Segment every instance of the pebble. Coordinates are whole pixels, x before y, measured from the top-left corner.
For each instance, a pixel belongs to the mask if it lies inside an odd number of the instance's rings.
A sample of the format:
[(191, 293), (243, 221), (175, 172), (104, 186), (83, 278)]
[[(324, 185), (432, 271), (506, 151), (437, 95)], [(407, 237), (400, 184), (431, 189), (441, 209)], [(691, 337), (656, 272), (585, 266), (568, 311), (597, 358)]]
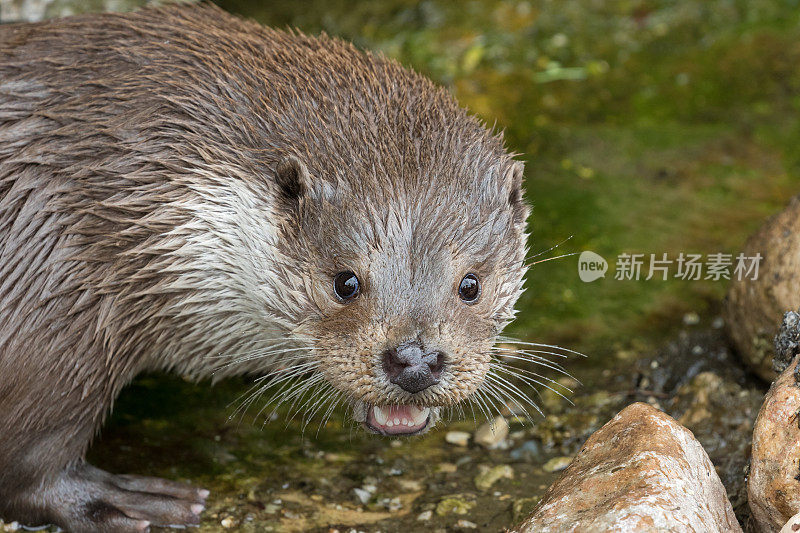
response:
[(372, 496), (371, 492), (362, 488), (354, 488), (353, 491), (357, 500), (363, 504), (368, 503)]
[(541, 449), (537, 441), (533, 440), (528, 440), (520, 446), (509, 453), (510, 458), (515, 461), (539, 462), (541, 458)]
[(441, 473), (449, 474), (450, 473), (455, 473), (458, 469), (458, 465), (451, 463), (439, 463), (436, 468), (436, 472)]
[(470, 434), (466, 432), (460, 431), (448, 431), (445, 436), (446, 442), (459, 446), (467, 446), (470, 438)]
[(443, 498), (437, 505), (435, 511), (438, 516), (444, 516), (450, 514), (466, 515), (475, 505), (475, 502), (469, 501), (454, 496)]
[(514, 475), (514, 470), (508, 465), (499, 465), (491, 468), (487, 468), (482, 472), (477, 475), (474, 479), (475, 486), (480, 490), (487, 491), (498, 481), (503, 478), (512, 479)]
[(418, 515), (416, 519), (419, 521), (427, 521), (431, 519), (433, 515), (433, 511), (429, 510), (425, 511), (424, 511)]
[(543, 465), (543, 469), (545, 472), (552, 473), (561, 471), (567, 468), (572, 461), (572, 458), (567, 456), (560, 457), (556, 457), (549, 460)]
[(226, 529), (230, 529), (235, 527), (238, 525), (236, 521), (236, 520), (231, 517), (225, 517), (220, 523), (222, 527)]
[(700, 318), (697, 312), (688, 312), (683, 317), (683, 323), (688, 326), (696, 325), (700, 322)]
[(502, 416), (497, 416), (494, 420), (485, 422), (475, 431), (474, 439), (476, 443), (488, 449), (495, 449), (503, 442), (508, 435), (509, 431), (509, 426), (507, 420)]
[(456, 523), (456, 527), (463, 529), (475, 529), (477, 528), (477, 524), (473, 522), (467, 520), (461, 519)]

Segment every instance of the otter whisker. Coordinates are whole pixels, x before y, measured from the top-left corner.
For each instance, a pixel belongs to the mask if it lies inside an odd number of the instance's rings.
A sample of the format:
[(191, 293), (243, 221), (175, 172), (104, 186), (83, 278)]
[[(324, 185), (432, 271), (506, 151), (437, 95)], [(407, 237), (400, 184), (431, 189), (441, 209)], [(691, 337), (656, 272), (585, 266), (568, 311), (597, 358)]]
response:
[[(331, 383), (326, 383), (327, 386), (318, 391), (319, 399), (304, 416), (304, 419), (302, 427), (302, 433), (304, 434), (307, 427), (314, 418), (332, 399), (336, 397), (336, 389)], [(318, 426), (317, 435), (321, 426)]]
[[(258, 377), (251, 388), (231, 404), (231, 405), (237, 402), (245, 395), (249, 393), (254, 389), (265, 390), (309, 371), (317, 365), (317, 361), (310, 361), (284, 368), (278, 369), (263, 376)], [(262, 382), (269, 380), (266, 384)]]
[(571, 252), (573, 253), (568, 253), (557, 256), (541, 259), (525, 265), (529, 267), (542, 263), (556, 260), (572, 256), (578, 255), (582, 252)]
[(536, 253), (536, 254), (526, 257), (524, 260), (534, 259), (535, 258), (545, 254), (559, 247), (567, 242), (572, 239), (575, 235), (571, 235), (565, 239), (557, 244), (545, 250)]
[(497, 387), (497, 392), (501, 392), (518, 407), (522, 410), (528, 420), (533, 420), (528, 410), (521, 404), (519, 400), (526, 402), (534, 408), (540, 415), (544, 417), (544, 414), (536, 403), (526, 394), (517, 387), (498, 375), (494, 374), (487, 374), (487, 379)]
[(208, 359), (217, 359), (238, 361), (258, 354), (274, 354), (294, 352), (302, 350), (306, 350), (310, 351), (310, 347), (301, 347), (285, 348), (272, 345), (271, 346), (237, 353), (221, 354), (205, 357)]
[(588, 356), (580, 352), (556, 345), (524, 341), (506, 336), (497, 336), (497, 340), (504, 343), (524, 345), (538, 347), (560, 350), (583, 357), (588, 357)]
[[(577, 381), (572, 375), (562, 368), (558, 368), (558, 367), (545, 360), (537, 360), (508, 354), (504, 354), (498, 357), (495, 361), (502, 361), (502, 359), (509, 359), (532, 363), (547, 368), (554, 370), (563, 375)], [(540, 375), (539, 377), (541, 377), (554, 383), (558, 383), (551, 378)]]
[(309, 390), (310, 394), (304, 403), (296, 409), (289, 420), (290, 421), (297, 415), (302, 413), (301, 424), (301, 433), (304, 434), (307, 426), (320, 407), (324, 405), (328, 394), (333, 387), (332, 383), (325, 381), (320, 387), (315, 387), (313, 391)]
[[(517, 388), (512, 385), (507, 381), (498, 376), (499, 375), (488, 373), (486, 378), (497, 388), (493, 391), (506, 397), (505, 407), (508, 407), (507, 403), (508, 399), (524, 412), (527, 419), (531, 419), (531, 416), (525, 407), (519, 403), (517, 397), (528, 403), (537, 406), (527, 395)], [(510, 394), (515, 391), (514, 395)]]
[(483, 415), (487, 420), (491, 419), (490, 413), (487, 409), (487, 407), (484, 401), (482, 388), (479, 388), (469, 397), (479, 409)]
[[(563, 359), (570, 357), (571, 355), (562, 353), (525, 347), (512, 349), (504, 346), (495, 346), (490, 349), (498, 353), (508, 353), (512, 354), (517, 353), (525, 354), (535, 356), (551, 355)], [(548, 360), (543, 357), (539, 357), (544, 360)]]
[(517, 367), (514, 367), (498, 361), (492, 361), (490, 364), (491, 368), (496, 368), (519, 379), (527, 384), (535, 383), (548, 388), (547, 384), (539, 380), (543, 380), (564, 389), (569, 393), (573, 393), (573, 391), (568, 387), (550, 378), (529, 370)]
[[(494, 417), (490, 413), (495, 412), (498, 414), (502, 414), (502, 410), (506, 403), (499, 397), (494, 389), (495, 384), (488, 380), (489, 374), (487, 374), (483, 384), (484, 385), (480, 392), (483, 392), (482, 399), (485, 400), (489, 407), (487, 417), (488, 421), (493, 421)], [(498, 408), (497, 402), (501, 405)]]
[[(258, 378), (256, 384), (234, 402), (240, 401), (243, 396), (248, 395), (241, 403), (230, 417), (235, 416), (238, 411), (242, 410), (242, 416), (248, 407), (263, 394), (267, 390), (272, 387), (282, 384), (276, 395), (280, 394), (286, 387), (290, 385), (292, 380), (297, 377), (314, 369), (316, 362), (307, 362), (284, 370), (285, 374), (275, 377), (276, 373)], [(261, 383), (263, 378), (273, 377), (274, 379), (266, 383)], [(257, 389), (252, 393), (253, 389)]]
[(345, 394), (341, 391), (337, 389), (335, 389), (333, 400), (328, 407), (325, 412), (318, 427), (317, 434), (318, 435), (321, 428), (324, 427), (328, 420), (333, 414), (338, 404), (345, 398)]
[[(220, 365), (215, 369), (213, 373), (218, 372), (226, 368), (236, 365), (255, 360), (297, 351), (309, 351), (304, 346), (303, 348), (285, 349), (255, 353), (255, 354), (233, 360)], [(297, 358), (299, 359), (303, 357), (302, 356)], [(310, 353), (308, 357), (312, 356)]]
[(291, 382), (287, 382), (286, 386), (290, 387), (282, 392), (271, 397), (268, 403), (275, 403), (275, 407), (270, 416), (276, 413), (278, 408), (282, 405), (292, 401), (287, 411), (287, 415), (286, 426), (290, 423), (296, 413), (296, 407), (298, 402), (315, 386), (324, 380), (324, 377), (320, 372), (304, 379), (298, 387), (290, 388)]
[[(572, 401), (566, 396), (546, 383), (535, 378), (525, 376), (521, 375), (510, 369), (497, 366), (493, 366), (495, 369), (518, 379), (527, 385), (530, 385), (539, 397), (542, 400), (541, 393), (532, 386), (535, 384), (541, 386), (551, 391), (564, 399), (569, 403), (574, 405)], [(565, 387), (569, 392), (573, 392)], [(548, 379), (547, 377), (542, 379)]]

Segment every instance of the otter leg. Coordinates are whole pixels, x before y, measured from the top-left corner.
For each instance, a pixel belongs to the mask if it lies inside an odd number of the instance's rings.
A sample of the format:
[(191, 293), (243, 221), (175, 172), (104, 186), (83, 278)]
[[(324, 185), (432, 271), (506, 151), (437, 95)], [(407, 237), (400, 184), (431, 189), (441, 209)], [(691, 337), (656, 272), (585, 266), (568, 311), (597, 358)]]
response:
[(191, 486), (155, 478), (119, 475), (113, 475), (85, 463), (80, 463), (68, 468), (38, 496), (51, 503), (54, 521), (71, 533), (109, 532), (140, 532), (149, 530), (149, 525), (168, 526), (198, 526), (208, 492)]

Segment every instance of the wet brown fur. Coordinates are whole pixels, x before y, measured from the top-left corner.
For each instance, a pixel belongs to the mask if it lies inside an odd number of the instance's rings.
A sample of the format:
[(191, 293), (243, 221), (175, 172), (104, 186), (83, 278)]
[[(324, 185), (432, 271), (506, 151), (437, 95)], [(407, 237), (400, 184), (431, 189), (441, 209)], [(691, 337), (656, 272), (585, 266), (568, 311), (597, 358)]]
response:
[[(161, 368), (199, 379), (214, 369), (207, 356), (273, 344), (277, 332), (308, 340), (317, 354), (326, 354), (320, 370), (353, 401), (443, 405), (463, 399), (479, 386), (493, 338), (510, 319), (522, 285), (526, 208), (521, 198), (521, 168), (505, 151), (501, 140), (458, 106), (446, 91), (391, 61), (335, 39), (274, 31), (206, 6), (77, 17), (39, 24), (0, 26), (0, 429), (0, 518), (68, 522), (35, 496), (81, 459), (120, 389), (141, 371)], [(440, 387), (412, 400), (390, 387), (376, 385), (375, 355), (387, 344), (427, 332), (448, 354), (451, 372)], [(330, 296), (330, 277), (347, 267), (364, 275), (364, 297), (345, 307)], [(453, 296), (465, 272), (475, 270), (484, 281), (484, 298), (477, 306), (465, 306)], [(268, 360), (235, 367), (236, 372), (269, 371)]]

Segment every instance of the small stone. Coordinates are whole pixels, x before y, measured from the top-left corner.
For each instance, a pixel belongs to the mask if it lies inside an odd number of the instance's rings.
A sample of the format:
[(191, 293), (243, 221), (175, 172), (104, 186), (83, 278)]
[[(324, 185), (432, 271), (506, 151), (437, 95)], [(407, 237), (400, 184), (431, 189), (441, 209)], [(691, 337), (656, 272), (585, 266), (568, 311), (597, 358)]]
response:
[(372, 496), (372, 492), (369, 491), (362, 488), (354, 488), (353, 491), (357, 500), (361, 503), (365, 504), (369, 502)]
[(509, 453), (510, 458), (515, 461), (539, 462), (541, 458), (541, 449), (537, 441), (533, 440), (530, 440), (525, 442), (520, 446)]
[(465, 500), (458, 497), (453, 496), (451, 497), (447, 497), (441, 500), (437, 505), (435, 511), (438, 516), (445, 516), (449, 514), (465, 515), (475, 506), (475, 502)]
[(236, 521), (236, 520), (231, 517), (227, 517), (221, 520), (221, 526), (226, 529), (230, 529), (235, 527), (238, 525)]
[(552, 473), (561, 471), (567, 468), (572, 461), (572, 458), (567, 456), (560, 457), (556, 457), (549, 460), (543, 465), (543, 470), (546, 472)]
[(422, 484), (420, 481), (416, 480), (403, 479), (399, 479), (398, 483), (401, 489), (405, 491), (414, 492), (422, 490)]
[(428, 511), (424, 511), (417, 516), (417, 521), (427, 521), (431, 519), (434, 513), (430, 510), (426, 510)]
[(458, 469), (457, 465), (452, 463), (439, 463), (436, 467), (436, 472), (441, 473), (449, 474), (450, 473), (455, 473)]
[(465, 529), (475, 529), (477, 528), (477, 524), (468, 520), (460, 519), (456, 524), (457, 529), (458, 528)]
[(683, 323), (688, 326), (696, 325), (700, 322), (700, 318), (697, 312), (688, 312), (683, 317)]
[(509, 433), (509, 426), (507, 420), (502, 416), (497, 416), (496, 418), (481, 425), (476, 431), (474, 437), (475, 442), (484, 447), (490, 449), (496, 448), (502, 443)]
[(514, 472), (512, 468), (508, 465), (500, 465), (486, 469), (474, 478), (474, 483), (479, 490), (486, 491), (495, 483), (501, 479), (505, 478), (509, 479), (513, 478)]
[(470, 434), (466, 432), (460, 431), (448, 431), (445, 436), (446, 442), (459, 446), (467, 446), (470, 438)]

